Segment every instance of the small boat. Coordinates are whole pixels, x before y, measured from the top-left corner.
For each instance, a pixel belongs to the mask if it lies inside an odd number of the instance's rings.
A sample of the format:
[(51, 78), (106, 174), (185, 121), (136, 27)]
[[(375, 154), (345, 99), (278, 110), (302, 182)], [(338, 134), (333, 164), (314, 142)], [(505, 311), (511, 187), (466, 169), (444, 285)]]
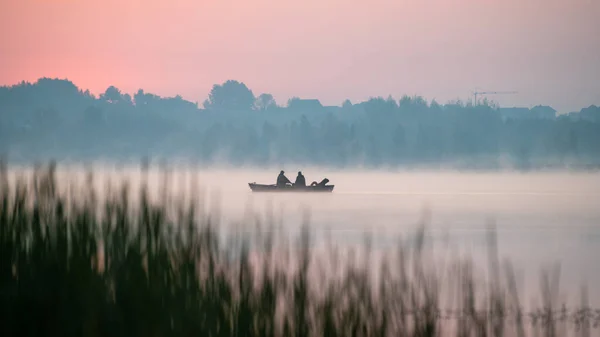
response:
[(282, 186), (272, 185), (268, 185), (253, 183), (249, 183), (248, 185), (253, 192), (332, 192), (334, 188), (334, 185), (325, 185), (303, 186), (296, 186), (290, 185)]

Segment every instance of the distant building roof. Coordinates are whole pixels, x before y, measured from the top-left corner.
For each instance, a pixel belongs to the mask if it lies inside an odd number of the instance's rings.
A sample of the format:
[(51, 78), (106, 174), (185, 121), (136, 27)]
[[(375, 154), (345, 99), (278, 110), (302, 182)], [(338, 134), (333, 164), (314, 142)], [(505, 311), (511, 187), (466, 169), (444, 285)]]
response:
[(590, 106), (591, 107), (581, 109), (579, 113), (581, 119), (593, 121), (600, 121), (600, 107), (598, 107), (594, 105)]
[(296, 109), (319, 109), (324, 108), (318, 99), (299, 99), (297, 98), (295, 99), (290, 100), (289, 108)]
[(325, 106), (323, 107), (326, 111), (331, 112), (337, 112), (341, 110), (342, 108), (343, 107), (335, 106)]
[(524, 107), (503, 107), (499, 108), (499, 111), (514, 112), (525, 112), (529, 111), (529, 109)]
[(538, 105), (531, 109), (534, 110), (534, 109), (539, 110), (547, 111), (549, 112), (556, 113), (556, 110), (549, 106)]

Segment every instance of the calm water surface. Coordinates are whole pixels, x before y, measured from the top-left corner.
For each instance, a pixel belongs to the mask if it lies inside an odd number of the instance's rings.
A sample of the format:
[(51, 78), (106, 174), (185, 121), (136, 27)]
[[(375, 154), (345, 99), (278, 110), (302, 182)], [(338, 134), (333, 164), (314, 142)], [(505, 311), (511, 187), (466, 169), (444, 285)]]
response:
[[(301, 223), (303, 210), (310, 209), (310, 223), (317, 239), (327, 236), (335, 243), (341, 245), (362, 244), (365, 233), (372, 233), (374, 240), (374, 249), (389, 250), (398, 242), (398, 237), (413, 234), (419, 223), (425, 222), (435, 245), (448, 247), (444, 250), (471, 255), (475, 260), (485, 262), (487, 249), (486, 232), (489, 223), (496, 223), (500, 258), (509, 258), (523, 274), (525, 288), (539, 290), (539, 271), (559, 262), (561, 269), (561, 287), (568, 293), (577, 295), (579, 286), (585, 282), (591, 287), (590, 298), (596, 305), (600, 305), (600, 183), (600, 173), (467, 173), (445, 172), (328, 172), (321, 170), (308, 170), (303, 172), (308, 182), (326, 177), (336, 186), (332, 194), (259, 194), (250, 192), (247, 182), (273, 183), (278, 172), (240, 171), (199, 173), (200, 181), (220, 193), (224, 216), (229, 221), (242, 217), (248, 209), (264, 215), (269, 208), (281, 216), (284, 228), (291, 232), (297, 231)], [(291, 170), (287, 175), (293, 181), (297, 172)]]
[[(558, 262), (561, 267), (561, 288), (577, 297), (579, 286), (585, 282), (590, 286), (590, 299), (596, 307), (600, 306), (600, 179), (600, 173), (570, 173), (566, 172), (530, 173), (390, 172), (329, 171), (321, 169), (303, 169), (307, 182), (327, 177), (336, 187), (332, 194), (262, 194), (252, 193), (247, 184), (251, 182), (274, 183), (279, 170), (266, 171), (250, 170), (198, 170), (181, 168), (174, 169), (168, 183), (177, 194), (189, 188), (194, 175), (203, 188), (208, 206), (219, 205), (223, 222), (234, 225), (237, 230), (252, 232), (256, 228), (253, 221), (242, 221), (250, 216), (264, 219), (270, 211), (279, 219), (285, 231), (294, 234), (301, 227), (303, 211), (309, 210), (312, 232), (317, 242), (325, 237), (335, 244), (343, 246), (362, 245), (365, 233), (372, 233), (374, 241), (373, 250), (390, 251), (400, 238), (413, 234), (419, 223), (426, 223), (433, 244), (446, 247), (445, 252), (468, 254), (476, 260), (485, 262), (487, 245), (486, 236), (488, 224), (495, 223), (498, 237), (498, 249), (501, 258), (509, 258), (522, 273), (525, 288), (539, 289), (539, 270)], [(98, 184), (126, 177), (135, 183), (140, 179), (140, 168), (111, 169), (101, 168), (96, 173)], [(163, 180), (157, 171), (150, 171), (148, 179), (157, 189)], [(62, 178), (77, 176), (71, 170), (62, 171)], [(288, 169), (287, 175), (293, 182), (297, 171)]]

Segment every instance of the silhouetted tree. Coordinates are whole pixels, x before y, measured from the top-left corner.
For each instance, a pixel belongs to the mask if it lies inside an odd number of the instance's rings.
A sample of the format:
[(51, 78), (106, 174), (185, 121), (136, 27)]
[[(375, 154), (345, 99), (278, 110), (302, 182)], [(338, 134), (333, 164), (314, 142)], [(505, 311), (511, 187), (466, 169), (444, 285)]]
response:
[(267, 93), (263, 93), (257, 97), (255, 103), (254, 108), (259, 111), (265, 111), (273, 108), (277, 106), (275, 101), (272, 95)]
[(369, 114), (373, 114), (389, 112), (391, 111), (390, 108), (392, 105), (381, 97), (376, 97), (374, 98), (370, 98), (364, 105), (365, 112)]
[(221, 85), (214, 85), (209, 95), (209, 99), (204, 102), (204, 106), (206, 109), (235, 111), (236, 110), (250, 110), (253, 106), (255, 102), (255, 98), (251, 90), (243, 83), (233, 80), (229, 80)]
[(398, 108), (398, 104), (395, 100), (390, 94), (386, 100), (386, 103), (388, 107), (389, 108), (387, 109), (392, 111), (397, 109)]
[(287, 104), (287, 106), (288, 108), (293, 107), (296, 102), (300, 101), (300, 98), (295, 96), (288, 99)]
[(110, 103), (117, 103), (123, 100), (123, 98), (120, 90), (113, 86), (109, 86), (104, 93), (100, 95), (100, 99)]

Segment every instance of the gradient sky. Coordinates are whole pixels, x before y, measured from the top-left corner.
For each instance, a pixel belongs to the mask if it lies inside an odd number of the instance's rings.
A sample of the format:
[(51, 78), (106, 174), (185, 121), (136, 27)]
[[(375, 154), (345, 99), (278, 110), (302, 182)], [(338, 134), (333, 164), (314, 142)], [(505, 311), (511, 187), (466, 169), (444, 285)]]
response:
[(454, 99), (469, 99), (473, 90), (517, 90), (517, 95), (489, 96), (504, 106), (530, 106), (547, 103), (563, 113), (600, 103), (600, 0), (223, 0), (0, 0), (0, 84), (14, 84), (22, 80), (33, 81), (42, 76), (71, 79), (80, 87), (98, 94), (111, 84), (131, 93), (140, 88), (165, 96), (180, 94), (187, 99), (200, 102), (205, 99), (212, 85), (230, 79), (242, 80), (257, 94), (270, 91), (281, 104), (291, 96), (320, 99), (324, 104), (340, 104), (346, 97), (355, 102), (374, 96), (417, 94), (443, 102)]

